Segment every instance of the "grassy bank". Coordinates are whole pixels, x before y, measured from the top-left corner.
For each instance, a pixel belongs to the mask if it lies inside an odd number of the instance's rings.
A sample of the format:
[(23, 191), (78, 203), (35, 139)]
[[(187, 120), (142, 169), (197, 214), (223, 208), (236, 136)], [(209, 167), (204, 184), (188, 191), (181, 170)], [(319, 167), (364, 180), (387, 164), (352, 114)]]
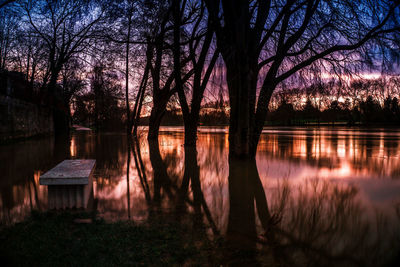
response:
[(33, 214), (31, 218), (21, 223), (0, 229), (0, 261), (2, 266), (71, 266), (148, 265), (155, 265), (159, 266), (168, 265), (216, 265), (218, 261), (217, 256), (217, 245), (215, 241), (210, 241), (203, 235), (195, 234), (182, 224), (174, 222), (160, 221), (138, 225), (130, 221), (108, 223), (99, 219), (90, 219), (86, 214), (73, 214), (69, 213), (63, 214), (46, 213), (42, 214)]

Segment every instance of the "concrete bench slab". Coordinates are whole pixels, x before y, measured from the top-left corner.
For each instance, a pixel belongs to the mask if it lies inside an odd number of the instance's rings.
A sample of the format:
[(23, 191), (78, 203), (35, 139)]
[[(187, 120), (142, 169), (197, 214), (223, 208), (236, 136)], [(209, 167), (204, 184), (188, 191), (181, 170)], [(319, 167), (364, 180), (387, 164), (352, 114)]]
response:
[(78, 160), (65, 160), (60, 163), (52, 169), (47, 172), (40, 177), (39, 181), (41, 185), (85, 185), (89, 183), (89, 178), (93, 173), (96, 161), (91, 159), (82, 159)]
[(92, 186), (93, 174), (95, 167), (95, 160), (85, 160), (81, 159), (79, 160), (65, 160), (41, 176), (39, 180), (40, 184), (48, 186), (48, 205), (49, 209), (81, 208), (86, 208), (90, 197), (93, 193)]

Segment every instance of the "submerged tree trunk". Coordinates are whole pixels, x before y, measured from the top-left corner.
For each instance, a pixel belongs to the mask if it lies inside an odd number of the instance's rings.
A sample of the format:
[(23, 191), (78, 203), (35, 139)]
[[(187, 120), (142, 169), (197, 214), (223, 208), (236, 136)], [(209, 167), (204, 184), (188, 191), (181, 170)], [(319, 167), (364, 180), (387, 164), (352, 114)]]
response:
[(188, 119), (185, 123), (184, 131), (185, 131), (184, 143), (186, 147), (187, 146), (196, 147), (197, 135), (198, 124), (199, 118), (199, 113), (197, 112), (193, 112), (193, 111), (188, 115)]
[(148, 140), (154, 141), (158, 141), (159, 130), (161, 123), (163, 117), (165, 113), (168, 100), (163, 99), (160, 104), (159, 102), (153, 106), (149, 120)]
[[(228, 179), (229, 183), (229, 212), (227, 234), (227, 238), (228, 246), (234, 250), (245, 251), (246, 258), (240, 260), (249, 264), (253, 264), (257, 263), (255, 255), (257, 239), (258, 234), (256, 224), (256, 211), (264, 231), (270, 232), (271, 224), (271, 215), (269, 211), (268, 205), (264, 189), (259, 176), (255, 159), (238, 159), (234, 157), (229, 157), (229, 175)], [(238, 252), (235, 252), (231, 257), (237, 257)]]

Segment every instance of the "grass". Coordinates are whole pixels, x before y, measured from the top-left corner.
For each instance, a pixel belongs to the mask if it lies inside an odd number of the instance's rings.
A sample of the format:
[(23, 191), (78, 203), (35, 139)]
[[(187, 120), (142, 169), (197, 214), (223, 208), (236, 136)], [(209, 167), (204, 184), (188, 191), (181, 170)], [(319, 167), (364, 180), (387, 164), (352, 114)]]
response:
[(75, 219), (89, 217), (84, 214), (62, 213), (34, 213), (27, 221), (0, 229), (0, 262), (2, 266), (116, 266), (162, 266), (166, 265), (173, 266), (189, 265), (194, 266), (216, 265), (218, 245), (215, 241), (211, 241), (194, 233), (183, 225), (175, 222), (161, 221), (139, 225), (129, 221), (124, 221), (109, 223), (100, 219), (94, 220), (89, 223), (77, 223)]

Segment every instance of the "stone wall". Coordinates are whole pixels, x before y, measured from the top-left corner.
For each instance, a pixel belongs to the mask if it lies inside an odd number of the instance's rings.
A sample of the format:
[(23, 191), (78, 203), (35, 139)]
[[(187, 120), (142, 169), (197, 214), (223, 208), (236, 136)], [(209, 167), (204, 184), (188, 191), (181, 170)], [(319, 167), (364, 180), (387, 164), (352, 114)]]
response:
[(0, 94), (0, 144), (14, 139), (18, 139), (42, 135), (53, 134), (53, 123), (52, 114), (49, 108), (41, 107), (35, 104)]

